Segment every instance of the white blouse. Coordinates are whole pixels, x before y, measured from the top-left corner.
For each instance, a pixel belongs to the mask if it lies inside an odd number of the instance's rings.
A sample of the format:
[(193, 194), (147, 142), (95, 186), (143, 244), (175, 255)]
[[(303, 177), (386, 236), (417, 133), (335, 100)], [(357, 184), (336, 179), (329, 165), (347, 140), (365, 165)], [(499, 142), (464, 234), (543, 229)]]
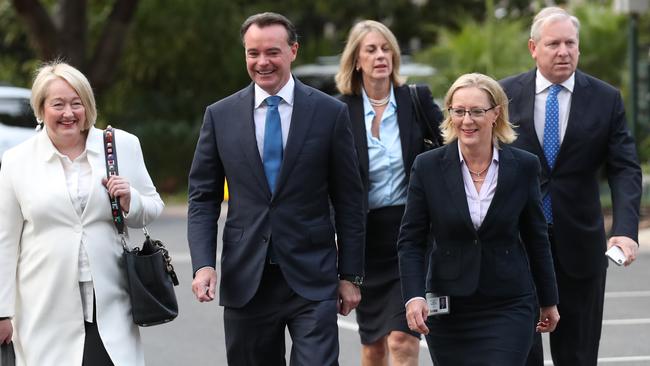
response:
[[(87, 152), (85, 149), (82, 154), (73, 161), (69, 157), (59, 153), (58, 150), (56, 153), (60, 160), (64, 170), (69, 195), (72, 204), (77, 214), (81, 216), (87, 205), (92, 175), (91, 167), (87, 156)], [(83, 237), (79, 249), (79, 256), (78, 260), (79, 268), (79, 274), (80, 290), (85, 322), (93, 322), (93, 285), (88, 256), (86, 252), (84, 241), (86, 237)]]
[(464, 185), (470, 216), (475, 229), (479, 228), (485, 217), (495, 193), (497, 185), (499, 165), (499, 153), (497, 148), (493, 147), (492, 159), (485, 176), (483, 184), (480, 191), (477, 190), (473, 182), (472, 178), (461, 151), (460, 152), (460, 143), (458, 147), (464, 184)]

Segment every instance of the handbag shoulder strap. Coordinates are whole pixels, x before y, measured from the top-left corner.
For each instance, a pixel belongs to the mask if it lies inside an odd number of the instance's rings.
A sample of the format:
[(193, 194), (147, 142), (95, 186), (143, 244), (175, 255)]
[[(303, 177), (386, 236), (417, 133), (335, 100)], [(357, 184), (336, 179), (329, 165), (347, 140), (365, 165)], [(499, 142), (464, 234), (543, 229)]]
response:
[(416, 120), (419, 124), (425, 138), (433, 141), (437, 141), (434, 132), (428, 119), (426, 113), (424, 113), (418, 91), (418, 86), (415, 84), (409, 84), (409, 92), (411, 100), (416, 112)]
[[(106, 171), (107, 179), (118, 174), (118, 168), (114, 129), (109, 124), (103, 133), (104, 150), (105, 154)], [(110, 194), (109, 197), (111, 208), (111, 213), (113, 218), (113, 222), (119, 234), (122, 236), (124, 235), (124, 219), (122, 210), (120, 206), (118, 197), (110, 197)]]

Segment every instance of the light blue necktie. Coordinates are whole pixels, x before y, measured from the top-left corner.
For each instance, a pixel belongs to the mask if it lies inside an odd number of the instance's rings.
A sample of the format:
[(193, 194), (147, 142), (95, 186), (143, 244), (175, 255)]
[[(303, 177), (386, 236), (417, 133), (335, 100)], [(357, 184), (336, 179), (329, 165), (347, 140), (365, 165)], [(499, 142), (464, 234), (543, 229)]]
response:
[(266, 98), (267, 111), (266, 115), (264, 141), (263, 148), (263, 161), (264, 169), (269, 187), (272, 193), (275, 191), (275, 185), (280, 169), (283, 155), (281, 122), (279, 113), (278, 106), (282, 99), (280, 96), (270, 96)]
[[(562, 85), (554, 84), (550, 87), (546, 102), (545, 119), (545, 124), (543, 138), (543, 148), (545, 156), (551, 171), (554, 167), (560, 146), (559, 121), (559, 105), (557, 97), (558, 93), (562, 90)], [(546, 220), (549, 223), (553, 223), (551, 198), (549, 193), (547, 192), (543, 199), (543, 209)]]

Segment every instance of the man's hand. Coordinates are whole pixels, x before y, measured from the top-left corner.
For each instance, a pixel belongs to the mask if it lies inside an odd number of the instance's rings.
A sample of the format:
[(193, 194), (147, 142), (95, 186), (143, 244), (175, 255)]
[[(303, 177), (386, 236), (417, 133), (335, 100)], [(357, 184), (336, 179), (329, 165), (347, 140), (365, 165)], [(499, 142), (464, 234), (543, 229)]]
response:
[(195, 276), (192, 282), (192, 290), (196, 297), (199, 302), (208, 302), (214, 300), (215, 296), (215, 292), (217, 277), (216, 270), (211, 267), (205, 267), (200, 269), (196, 272)]
[(0, 344), (9, 343), (12, 339), (13, 327), (10, 319), (6, 319), (4, 320), (0, 320)]
[(358, 287), (351, 282), (346, 280), (339, 280), (337, 309), (339, 313), (345, 316), (347, 316), (351, 311), (357, 307), (361, 300), (361, 296), (359, 287)]
[(426, 335), (429, 333), (429, 330), (425, 323), (425, 320), (428, 316), (428, 311), (429, 311), (427, 302), (423, 299), (414, 299), (407, 304), (406, 311), (406, 317), (408, 326), (410, 330)]
[(540, 312), (540, 317), (535, 330), (539, 333), (550, 332), (554, 331), (560, 319), (556, 304), (551, 306), (541, 307)]
[(614, 236), (609, 239), (607, 246), (607, 250), (608, 249), (615, 245), (621, 249), (625, 255), (626, 259), (624, 263), (624, 267), (630, 265), (636, 258), (638, 251), (639, 245), (632, 239), (628, 237), (624, 236)]

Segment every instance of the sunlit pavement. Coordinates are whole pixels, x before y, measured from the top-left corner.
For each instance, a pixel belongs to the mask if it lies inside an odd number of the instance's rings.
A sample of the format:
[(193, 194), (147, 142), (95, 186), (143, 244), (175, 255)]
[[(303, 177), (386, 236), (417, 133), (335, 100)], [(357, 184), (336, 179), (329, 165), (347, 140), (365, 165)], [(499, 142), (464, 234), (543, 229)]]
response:
[[(149, 228), (153, 237), (162, 239), (168, 246), (181, 283), (177, 288), (180, 311), (179, 317), (171, 323), (150, 328), (141, 328), (148, 366), (169, 365), (226, 365), (225, 346), (222, 319), (222, 308), (218, 306), (217, 301), (201, 304), (196, 301), (191, 292), (191, 264), (186, 238), (186, 208), (181, 206), (166, 207), (164, 214)], [(628, 268), (611, 265), (608, 274), (602, 337), (599, 358), (599, 365), (635, 366), (650, 365), (650, 293), (650, 230), (644, 230), (640, 235), (641, 248), (637, 261)], [(347, 317), (339, 317), (340, 356), (339, 361), (341, 366), (359, 366), (360, 345), (353, 313)], [(420, 356), (420, 365), (432, 365), (426, 346), (423, 341)], [(135, 244), (141, 239), (132, 229), (132, 240)], [(546, 351), (546, 364), (551, 365), (547, 346)], [(223, 205), (222, 218), (226, 215), (227, 206)], [(291, 343), (287, 340), (287, 353)], [(223, 223), (223, 218), (220, 222), (220, 234)]]

